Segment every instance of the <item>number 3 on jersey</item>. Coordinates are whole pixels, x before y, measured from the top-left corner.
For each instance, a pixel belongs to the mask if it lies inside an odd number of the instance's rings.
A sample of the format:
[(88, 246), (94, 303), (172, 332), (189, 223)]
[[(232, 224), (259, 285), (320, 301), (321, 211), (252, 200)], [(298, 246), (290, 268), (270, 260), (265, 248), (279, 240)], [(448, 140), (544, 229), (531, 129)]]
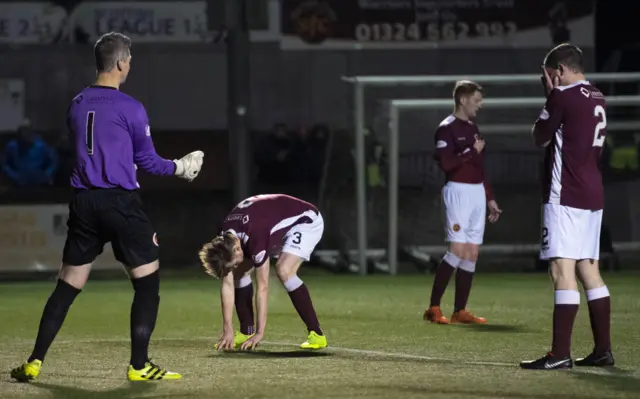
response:
[(594, 109), (594, 116), (599, 118), (600, 122), (596, 125), (594, 133), (593, 147), (602, 147), (605, 140), (605, 136), (601, 135), (601, 131), (606, 128), (607, 122), (605, 110), (601, 105), (597, 105)]
[(87, 113), (86, 128), (86, 150), (89, 155), (94, 155), (94, 131), (95, 111), (90, 111)]

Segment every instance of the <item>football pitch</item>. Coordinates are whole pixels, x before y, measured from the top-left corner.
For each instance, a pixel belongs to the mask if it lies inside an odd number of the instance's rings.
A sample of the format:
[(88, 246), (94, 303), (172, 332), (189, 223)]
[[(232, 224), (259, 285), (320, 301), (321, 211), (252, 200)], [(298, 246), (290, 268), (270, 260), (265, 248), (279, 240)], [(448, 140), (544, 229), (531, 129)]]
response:
[[(129, 355), (129, 310), (133, 293), (128, 279), (90, 281), (72, 306), (65, 323), (49, 353), (38, 382), (27, 384), (10, 383), (8, 370), (24, 361), (31, 351), (41, 313), (54, 282), (0, 283), (0, 398), (112, 398), (116, 399), (139, 398), (443, 398), (636, 398), (640, 396), (640, 293), (640, 274), (605, 274), (612, 296), (612, 334), (616, 368), (612, 370), (575, 368), (571, 371), (523, 371), (518, 368), (519, 360), (539, 357), (549, 349), (553, 292), (547, 274), (482, 274), (477, 276), (471, 296), (471, 311), (488, 318), (486, 326), (446, 326), (426, 324), (422, 320), (432, 281), (432, 276), (365, 277), (329, 275), (309, 270), (301, 274), (309, 289), (331, 347), (321, 352), (307, 352), (296, 349), (307, 335), (284, 289), (272, 280), (266, 342), (253, 352), (217, 352), (212, 348), (221, 331), (218, 281), (204, 277), (162, 278), (159, 318), (151, 345), (152, 361), (183, 374), (182, 381), (128, 383), (125, 376)], [(589, 354), (592, 344), (586, 301), (583, 296), (573, 340), (573, 357)], [(442, 304), (449, 316), (453, 300), (453, 280)]]

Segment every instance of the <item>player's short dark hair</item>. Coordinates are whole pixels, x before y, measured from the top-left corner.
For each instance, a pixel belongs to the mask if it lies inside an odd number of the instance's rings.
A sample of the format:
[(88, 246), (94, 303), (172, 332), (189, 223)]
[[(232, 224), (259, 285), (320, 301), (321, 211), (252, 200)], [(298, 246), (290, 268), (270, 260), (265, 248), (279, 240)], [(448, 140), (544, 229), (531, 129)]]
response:
[(233, 233), (228, 232), (224, 234), (216, 236), (212, 241), (205, 244), (204, 245), (199, 252), (199, 258), (206, 273), (216, 278), (221, 278), (227, 275), (230, 269), (227, 265), (232, 261), (234, 254), (234, 247), (236, 243), (236, 239)]
[(463, 80), (456, 82), (454, 88), (453, 95), (455, 106), (460, 105), (461, 98), (473, 95), (477, 92), (483, 92), (483, 88), (478, 83), (468, 80)]
[(111, 32), (105, 34), (98, 39), (94, 47), (94, 54), (96, 65), (98, 72), (106, 72), (111, 70), (116, 67), (118, 61), (123, 61), (130, 55), (131, 39), (123, 34), (115, 32)]
[(568, 43), (564, 43), (555, 47), (548, 52), (544, 60), (544, 66), (549, 68), (558, 69), (560, 65), (562, 65), (576, 72), (584, 73), (584, 58), (582, 50), (577, 46)]

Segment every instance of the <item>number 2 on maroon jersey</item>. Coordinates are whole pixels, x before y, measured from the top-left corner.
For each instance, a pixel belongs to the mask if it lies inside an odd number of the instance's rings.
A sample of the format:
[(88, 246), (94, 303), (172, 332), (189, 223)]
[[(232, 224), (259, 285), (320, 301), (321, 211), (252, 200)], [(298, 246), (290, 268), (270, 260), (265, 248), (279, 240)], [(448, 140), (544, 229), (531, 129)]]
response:
[(90, 111), (87, 113), (86, 130), (86, 149), (88, 154), (93, 156), (94, 152), (94, 129), (95, 111)]
[(602, 147), (605, 140), (605, 136), (601, 135), (601, 131), (605, 129), (607, 124), (605, 109), (600, 105), (596, 105), (594, 109), (594, 116), (600, 118), (600, 122), (596, 125), (594, 133), (593, 147)]

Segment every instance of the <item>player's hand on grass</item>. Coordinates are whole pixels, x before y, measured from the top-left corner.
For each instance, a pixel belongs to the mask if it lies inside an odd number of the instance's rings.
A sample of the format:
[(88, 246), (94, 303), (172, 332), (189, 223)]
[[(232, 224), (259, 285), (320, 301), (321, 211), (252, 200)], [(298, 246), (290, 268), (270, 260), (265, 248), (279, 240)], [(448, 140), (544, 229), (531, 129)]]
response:
[(255, 348), (262, 340), (263, 338), (263, 334), (260, 334), (256, 333), (256, 334), (242, 344), (240, 348), (242, 350), (251, 350)]
[(489, 210), (489, 214), (488, 218), (489, 222), (493, 223), (497, 222), (502, 212), (502, 211), (498, 206), (497, 202), (494, 200), (490, 200), (487, 205), (488, 205)]
[(480, 153), (482, 152), (485, 146), (485, 141), (482, 139), (476, 139), (476, 140), (473, 145), (473, 146), (479, 154)]
[(557, 88), (559, 85), (559, 78), (556, 76), (552, 79), (544, 66), (542, 66), (542, 70), (543, 74), (541, 77), (541, 82), (543, 86), (545, 97), (548, 97), (553, 89)]
[(219, 340), (216, 346), (217, 351), (218, 350), (229, 350), (234, 348), (234, 335), (233, 331), (224, 331), (222, 336)]
[(181, 178), (190, 182), (194, 180), (200, 172), (203, 162), (204, 153), (201, 151), (195, 151), (186, 155), (180, 159), (172, 161), (176, 164), (175, 176)]

